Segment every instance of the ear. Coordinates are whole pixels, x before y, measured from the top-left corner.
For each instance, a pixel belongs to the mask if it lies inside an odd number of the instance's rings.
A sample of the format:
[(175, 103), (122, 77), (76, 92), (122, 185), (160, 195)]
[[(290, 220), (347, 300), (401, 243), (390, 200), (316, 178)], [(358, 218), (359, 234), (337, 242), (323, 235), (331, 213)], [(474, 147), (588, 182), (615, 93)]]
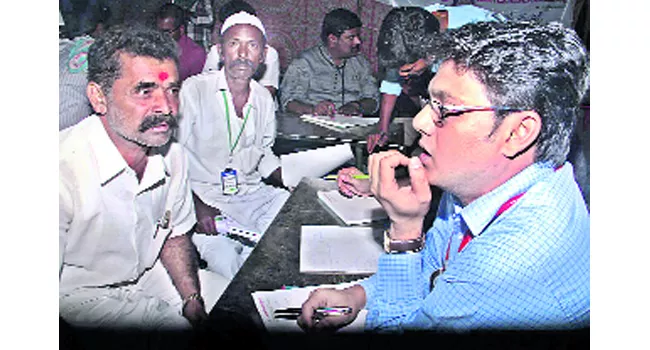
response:
[(264, 47), (261, 53), (260, 57), (260, 61), (259, 63), (261, 64), (265, 62), (265, 58), (267, 54), (268, 48), (267, 44), (266, 46), (265, 44)]
[(99, 115), (105, 115), (107, 111), (107, 99), (101, 87), (95, 82), (91, 82), (88, 83), (86, 91), (89, 100), (92, 106), (94, 111)]
[(525, 152), (533, 146), (540, 134), (542, 125), (542, 120), (538, 113), (534, 111), (523, 111), (510, 114), (503, 122), (507, 133), (505, 141), (502, 149), (503, 155), (511, 159)]
[(338, 40), (338, 36), (337, 38), (334, 34), (329, 34), (328, 37), (328, 46), (336, 44)]
[(217, 49), (218, 54), (220, 58), (220, 60), (223, 60), (223, 47), (220, 41), (218, 41), (215, 45)]

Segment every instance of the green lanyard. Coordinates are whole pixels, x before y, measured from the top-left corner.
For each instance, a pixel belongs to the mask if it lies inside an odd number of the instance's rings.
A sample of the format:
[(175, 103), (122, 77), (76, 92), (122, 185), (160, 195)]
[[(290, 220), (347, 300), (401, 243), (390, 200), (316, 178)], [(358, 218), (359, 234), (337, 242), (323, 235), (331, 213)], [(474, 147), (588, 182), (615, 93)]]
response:
[(232, 142), (231, 130), (229, 114), (229, 107), (226, 95), (225, 90), (222, 90), (222, 95), (224, 100), (226, 113), (229, 141), (230, 152), (230, 156), (231, 156), (244, 130), (247, 121), (251, 111), (252, 105), (250, 105), (244, 119), (242, 126), (236, 139), (234, 145)]

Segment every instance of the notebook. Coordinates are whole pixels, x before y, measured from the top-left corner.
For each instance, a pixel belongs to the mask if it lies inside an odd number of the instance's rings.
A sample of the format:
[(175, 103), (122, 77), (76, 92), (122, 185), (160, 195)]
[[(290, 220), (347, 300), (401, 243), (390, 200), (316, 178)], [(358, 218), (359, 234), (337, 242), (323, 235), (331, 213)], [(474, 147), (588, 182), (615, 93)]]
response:
[(280, 156), (282, 171), (282, 177), (285, 186), (292, 187), (296, 187), (303, 177), (321, 177), (354, 158), (350, 143), (345, 143), (337, 145), (296, 152)]
[(372, 227), (352, 227), (307, 225), (301, 227), (300, 262), (300, 272), (316, 274), (371, 274), (377, 271), (378, 260), (383, 251), (381, 246), (374, 238)]
[(356, 196), (351, 198), (344, 197), (338, 190), (331, 190), (327, 191), (318, 191), (317, 195), (320, 201), (332, 212), (336, 215), (347, 225), (360, 225), (384, 219), (388, 217), (386, 212), (377, 200), (373, 197), (360, 197)]

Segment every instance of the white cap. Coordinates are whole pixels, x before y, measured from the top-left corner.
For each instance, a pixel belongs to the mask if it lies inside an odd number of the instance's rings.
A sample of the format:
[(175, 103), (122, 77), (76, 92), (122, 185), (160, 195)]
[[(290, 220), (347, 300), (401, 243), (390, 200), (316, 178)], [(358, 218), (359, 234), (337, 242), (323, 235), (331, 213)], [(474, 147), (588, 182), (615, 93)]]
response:
[(258, 17), (255, 16), (243, 11), (242, 11), (228, 17), (224, 22), (219, 33), (223, 35), (226, 30), (233, 26), (241, 24), (248, 24), (253, 26), (259, 29), (266, 38), (265, 29)]

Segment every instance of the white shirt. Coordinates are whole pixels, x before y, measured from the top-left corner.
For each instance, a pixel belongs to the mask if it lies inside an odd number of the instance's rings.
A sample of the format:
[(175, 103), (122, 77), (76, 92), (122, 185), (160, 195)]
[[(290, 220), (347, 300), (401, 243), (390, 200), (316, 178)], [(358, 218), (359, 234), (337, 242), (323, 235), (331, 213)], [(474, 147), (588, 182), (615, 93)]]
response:
[[(250, 113), (245, 126), (244, 119), (236, 116), (233, 100), (222, 69), (211, 74), (202, 74), (191, 77), (184, 81), (180, 93), (180, 118), (178, 132), (178, 142), (187, 149), (190, 167), (190, 177), (192, 189), (205, 203), (214, 206), (218, 202), (230, 201), (235, 196), (223, 195), (221, 184), (221, 172), (228, 168), (237, 169), (240, 189), (240, 194), (250, 193), (261, 186), (262, 177), (268, 177), (280, 164), (280, 160), (272, 151), (276, 133), (276, 123), (273, 100), (267, 89), (255, 81), (251, 80), (249, 98), (243, 108), (244, 115)], [(243, 127), (241, 137), (236, 144), (231, 157), (230, 149)], [(230, 121), (231, 140), (229, 142), (228, 121)], [(229, 116), (227, 116), (224, 94), (226, 98)]]
[[(262, 86), (272, 86), (277, 89), (279, 88), (280, 65), (278, 51), (268, 44), (266, 46), (267, 50), (265, 60), (266, 69), (263, 75), (258, 81)], [(219, 70), (220, 56), (216, 45), (213, 45), (208, 53), (202, 73)]]
[[(167, 153), (163, 155), (163, 149), (153, 149), (146, 166), (142, 179), (139, 184), (134, 170), (129, 167), (109, 137), (99, 117), (94, 115), (84, 119), (76, 125), (59, 133), (59, 241), (60, 294), (81, 287), (94, 287), (134, 280), (155, 264), (166, 238), (186, 234), (196, 222), (193, 203), (187, 177), (187, 158), (179, 144), (171, 144)], [(157, 228), (157, 222), (170, 210), (168, 229)]]

